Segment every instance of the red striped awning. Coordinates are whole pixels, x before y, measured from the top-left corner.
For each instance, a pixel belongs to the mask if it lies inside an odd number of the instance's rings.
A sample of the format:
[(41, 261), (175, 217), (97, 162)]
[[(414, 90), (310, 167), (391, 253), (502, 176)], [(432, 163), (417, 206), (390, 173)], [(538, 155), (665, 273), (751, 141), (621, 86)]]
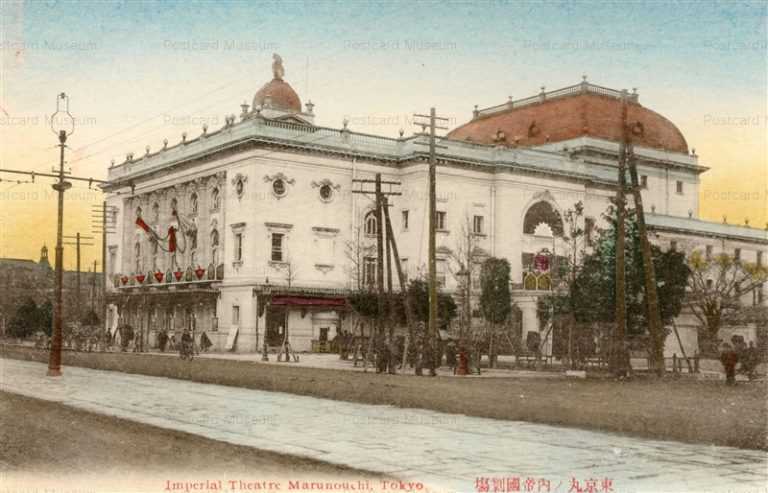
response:
[(293, 296), (272, 296), (271, 305), (290, 306), (298, 306), (309, 307), (316, 306), (320, 307), (324, 306), (329, 307), (342, 307), (346, 306), (346, 300), (343, 298), (325, 298), (315, 297)]

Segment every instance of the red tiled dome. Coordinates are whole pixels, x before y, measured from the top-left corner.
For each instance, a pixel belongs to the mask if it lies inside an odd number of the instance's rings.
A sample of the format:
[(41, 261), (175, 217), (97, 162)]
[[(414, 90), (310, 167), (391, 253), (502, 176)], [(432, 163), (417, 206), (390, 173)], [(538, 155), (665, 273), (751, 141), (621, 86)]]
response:
[(302, 108), (301, 101), (298, 95), (288, 83), (281, 79), (275, 78), (266, 84), (255, 94), (252, 107), (254, 108), (258, 107), (275, 109), (300, 113)]
[[(587, 136), (614, 141), (621, 140), (622, 99), (612, 96), (600, 94), (590, 91), (582, 91), (554, 97), (516, 107), (480, 114), (469, 122), (451, 131), (447, 138), (490, 144), (498, 143), (501, 135), (503, 145), (534, 146)], [(643, 127), (642, 135), (632, 136), (636, 145), (688, 154), (688, 145), (683, 135), (675, 125), (663, 116), (642, 106), (630, 97), (628, 108), (628, 121), (631, 125), (638, 121)]]

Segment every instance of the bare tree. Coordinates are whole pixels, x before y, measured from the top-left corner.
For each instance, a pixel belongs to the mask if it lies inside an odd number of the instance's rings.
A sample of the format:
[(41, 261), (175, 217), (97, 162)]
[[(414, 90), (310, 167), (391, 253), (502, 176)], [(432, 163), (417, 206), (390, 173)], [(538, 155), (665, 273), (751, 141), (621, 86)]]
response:
[(471, 330), (472, 314), (472, 280), (475, 272), (479, 272), (480, 267), (476, 261), (478, 250), (478, 238), (473, 229), (473, 225), (467, 212), (461, 225), (454, 247), (450, 254), (451, 261), (448, 265), (449, 272), (456, 281), (459, 288), (456, 295), (462, 313), (460, 338), (463, 339), (466, 333)]
[(362, 232), (362, 228), (358, 225), (353, 228), (353, 238), (345, 243), (345, 255), (348, 261), (347, 270), (352, 286), (361, 292), (365, 287), (365, 258), (371, 256), (375, 255), (376, 250), (375, 245), (365, 242)]
[(688, 281), (689, 294), (686, 299), (685, 304), (700, 322), (699, 345), (709, 351), (714, 350), (718, 341), (717, 336), (725, 318), (742, 308), (742, 298), (762, 286), (768, 279), (768, 269), (764, 266), (740, 260), (726, 253), (715, 255), (704, 255), (700, 250), (696, 250), (688, 257), (688, 266), (690, 270)]

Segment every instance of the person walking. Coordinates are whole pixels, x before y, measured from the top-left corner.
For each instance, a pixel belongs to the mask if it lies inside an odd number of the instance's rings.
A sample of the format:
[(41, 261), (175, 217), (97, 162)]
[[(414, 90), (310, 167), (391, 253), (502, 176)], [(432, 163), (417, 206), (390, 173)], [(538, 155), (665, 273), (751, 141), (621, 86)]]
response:
[(736, 383), (735, 379), (736, 367), (738, 360), (738, 355), (729, 343), (724, 343), (721, 351), (720, 360), (724, 368), (726, 376), (726, 385), (735, 385)]

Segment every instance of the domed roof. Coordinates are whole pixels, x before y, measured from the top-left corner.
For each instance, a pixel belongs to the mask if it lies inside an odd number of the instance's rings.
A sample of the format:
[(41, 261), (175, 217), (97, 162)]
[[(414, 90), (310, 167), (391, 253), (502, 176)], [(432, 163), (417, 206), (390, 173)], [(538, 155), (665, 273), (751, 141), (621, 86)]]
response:
[(577, 85), (517, 101), (478, 111), (471, 121), (449, 132), (448, 138), (487, 144), (500, 144), (510, 146), (534, 146), (586, 136), (619, 142), (622, 137), (622, 98), (628, 99), (627, 119), (630, 124), (641, 123), (643, 133), (633, 136), (633, 142), (637, 145), (688, 154), (688, 145), (682, 133), (673, 123), (661, 115), (637, 103), (637, 95), (605, 88), (584, 82)]
[(253, 108), (260, 107), (300, 113), (302, 108), (301, 101), (299, 97), (290, 84), (279, 78), (275, 78), (258, 90), (253, 99)]

